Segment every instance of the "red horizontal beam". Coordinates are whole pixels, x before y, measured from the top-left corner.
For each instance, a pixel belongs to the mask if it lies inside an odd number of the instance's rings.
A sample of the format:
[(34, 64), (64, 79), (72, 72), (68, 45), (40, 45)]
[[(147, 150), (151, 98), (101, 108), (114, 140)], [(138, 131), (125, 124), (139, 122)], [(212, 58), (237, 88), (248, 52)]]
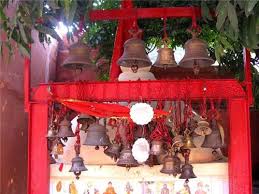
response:
[(150, 18), (154, 18), (175, 17), (181, 17), (190, 18), (194, 16), (199, 17), (201, 17), (201, 12), (200, 8), (196, 7), (168, 7), (164, 8), (128, 8), (122, 9), (102, 10), (96, 10), (90, 11), (89, 16), (91, 21), (104, 20), (116, 20), (125, 19), (136, 18), (140, 19)]
[(246, 96), (245, 92), (240, 84), (235, 80), (229, 79), (231, 80), (177, 80), (137, 81), (115, 82), (96, 82), (64, 83), (44, 84), (39, 86), (35, 91), (33, 97), (34, 101), (47, 101), (51, 96), (49, 92), (49, 88), (55, 97), (70, 99), (76, 99), (81, 100), (102, 102), (107, 101), (128, 101), (151, 100), (161, 100), (182, 99), (186, 99), (186, 97), (193, 99), (199, 99), (204, 97), (218, 99), (243, 98)]

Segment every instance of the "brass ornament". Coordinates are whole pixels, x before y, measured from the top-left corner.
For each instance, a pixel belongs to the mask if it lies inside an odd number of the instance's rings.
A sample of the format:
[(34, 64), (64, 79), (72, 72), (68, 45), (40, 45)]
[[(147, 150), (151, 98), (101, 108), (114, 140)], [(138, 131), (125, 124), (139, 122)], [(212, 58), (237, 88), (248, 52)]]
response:
[(163, 143), (162, 141), (154, 140), (151, 142), (151, 146), (150, 153), (152, 155), (161, 155), (165, 154), (165, 150), (163, 148)]
[(193, 32), (191, 32), (192, 34), (192, 38), (186, 42), (184, 46), (185, 52), (185, 54), (183, 58), (179, 63), (180, 67), (187, 68), (194, 68), (194, 70), (199, 70), (199, 68), (203, 68), (211, 66), (215, 61), (210, 57), (209, 58), (207, 47), (208, 47), (206, 42), (198, 38), (197, 37), (197, 33)]
[(224, 147), (224, 141), (223, 143), (219, 128), (217, 124), (217, 122), (214, 118), (211, 122), (212, 130), (211, 134), (205, 136), (205, 138), (203, 144), (202, 143), (201, 147), (206, 148), (210, 148), (215, 149)]
[(139, 166), (138, 162), (135, 160), (132, 154), (132, 150), (131, 150), (130, 146), (125, 146), (127, 147), (123, 148), (120, 154), (120, 156), (117, 162), (117, 166), (126, 167), (128, 169), (132, 168), (130, 167), (135, 167)]
[(144, 41), (136, 37), (137, 34), (133, 34), (133, 38), (128, 39), (124, 44), (124, 50), (122, 55), (118, 60), (117, 62), (120, 66), (127, 67), (131, 68), (134, 73), (135, 73), (140, 69), (138, 68), (151, 66), (152, 63), (149, 58), (147, 54), (145, 49), (145, 45)]
[(86, 138), (83, 144), (83, 145), (96, 146), (107, 146), (111, 144), (110, 139), (109, 141), (109, 136), (107, 134), (107, 129), (103, 126), (97, 123), (94, 123), (89, 126)]
[(172, 49), (168, 47), (168, 44), (165, 39), (163, 42), (164, 47), (159, 49), (157, 52), (158, 52), (158, 55), (156, 60), (154, 64), (153, 65), (157, 67), (163, 68), (165, 69), (169, 67), (176, 67), (177, 65), (177, 64), (174, 57), (174, 53), (173, 49)]
[(79, 42), (72, 44), (69, 48), (69, 55), (67, 59), (65, 59), (61, 66), (68, 69), (81, 69), (87, 67), (88, 67), (92, 68), (96, 66), (91, 62), (89, 55), (90, 51), (87, 45), (81, 42)]
[(176, 176), (178, 174), (175, 172), (174, 165), (174, 161), (173, 156), (171, 151), (169, 151), (168, 155), (164, 158), (162, 170), (161, 168), (160, 172), (162, 173)]
[(197, 128), (194, 129), (194, 131), (197, 135), (204, 136), (211, 134), (212, 130), (209, 125), (209, 124), (206, 120), (205, 118), (201, 117), (199, 121), (198, 120), (198, 124)]
[(60, 122), (59, 126), (59, 130), (56, 136), (57, 137), (62, 138), (69, 137), (73, 137), (76, 135), (73, 132), (71, 127), (72, 125), (70, 121), (69, 122), (65, 116), (64, 119)]
[(190, 132), (187, 128), (185, 131), (183, 142), (185, 144), (181, 147), (184, 149), (187, 149), (196, 148), (195, 143), (194, 145), (193, 140), (191, 136), (190, 137)]

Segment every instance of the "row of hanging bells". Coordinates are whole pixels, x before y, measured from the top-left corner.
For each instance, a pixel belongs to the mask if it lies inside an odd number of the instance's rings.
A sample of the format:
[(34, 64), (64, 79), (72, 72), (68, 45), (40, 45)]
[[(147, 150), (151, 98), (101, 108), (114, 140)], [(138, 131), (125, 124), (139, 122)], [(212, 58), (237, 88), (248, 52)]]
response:
[[(198, 32), (190, 31), (192, 38), (186, 42), (184, 46), (185, 52), (183, 59), (179, 62), (179, 66), (183, 68), (194, 68), (194, 73), (198, 73), (200, 68), (205, 68), (210, 66), (214, 63), (213, 59), (209, 57), (207, 46), (206, 42), (198, 38)], [(118, 63), (121, 66), (131, 68), (133, 72), (137, 72), (139, 67), (144, 67), (151, 66), (151, 62), (146, 52), (145, 47), (145, 43), (134, 34), (134, 37), (128, 40), (124, 44), (124, 51), (121, 57), (119, 58)], [(163, 68), (172, 67), (176, 67), (177, 65), (174, 56), (174, 50), (168, 47), (168, 38), (165, 32), (163, 42), (163, 47), (158, 50), (158, 55), (156, 60), (154, 66)]]

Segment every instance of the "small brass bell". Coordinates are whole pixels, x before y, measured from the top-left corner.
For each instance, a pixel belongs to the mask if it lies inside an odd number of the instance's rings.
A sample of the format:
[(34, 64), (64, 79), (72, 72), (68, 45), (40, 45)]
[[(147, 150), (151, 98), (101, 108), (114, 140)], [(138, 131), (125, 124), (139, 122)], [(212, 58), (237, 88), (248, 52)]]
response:
[(94, 123), (89, 126), (86, 138), (83, 144), (83, 145), (96, 146), (107, 146), (111, 144), (109, 138), (109, 137), (106, 132), (107, 132), (107, 129), (103, 126), (99, 124), (95, 123)]
[(78, 42), (70, 46), (69, 50), (69, 54), (68, 58), (64, 60), (63, 64), (61, 66), (68, 69), (81, 69), (87, 66), (90, 67), (94, 67), (94, 65), (91, 61), (89, 57), (89, 53), (90, 53), (89, 49), (87, 45), (81, 42)]
[(54, 124), (52, 123), (51, 123), (48, 130), (46, 137), (51, 140), (54, 140), (56, 138), (57, 132)]
[(182, 171), (180, 177), (178, 178), (183, 179), (197, 178), (193, 171), (193, 166), (190, 164), (184, 164), (182, 167)]
[(199, 135), (201, 136), (205, 136), (211, 134), (212, 130), (209, 125), (209, 123), (205, 120), (207, 119), (201, 118), (199, 122), (198, 123), (197, 129), (196, 127), (194, 130), (194, 132)]
[(115, 163), (119, 157), (121, 149), (121, 145), (119, 144), (114, 143), (110, 145), (104, 150), (104, 153), (113, 159), (114, 159)]
[(194, 68), (196, 64), (199, 68), (203, 68), (208, 67), (214, 63), (215, 61), (211, 58), (208, 56), (207, 43), (204, 41), (198, 38), (197, 37), (197, 33), (192, 32), (192, 38), (186, 42), (184, 46), (185, 52), (185, 54), (183, 58), (179, 63), (180, 67), (187, 68)]
[(160, 162), (159, 164), (158, 159), (156, 155), (154, 155), (150, 154), (149, 157), (145, 163), (147, 165), (150, 167), (152, 167), (156, 165), (160, 165)]
[(185, 144), (181, 147), (184, 149), (196, 148), (196, 147), (193, 142), (193, 140), (189, 133), (188, 132), (186, 133), (185, 134), (183, 142)]
[(60, 138), (70, 137), (74, 137), (76, 135), (73, 132), (71, 127), (72, 125), (70, 121), (69, 122), (65, 116), (64, 119), (60, 122), (59, 127), (60, 125), (59, 130), (56, 136)]
[(132, 38), (127, 40), (124, 44), (124, 50), (123, 55), (119, 58), (117, 62), (120, 66), (129, 67), (131, 68), (134, 73), (136, 73), (140, 67), (146, 67), (151, 66), (152, 63), (149, 58), (146, 52), (145, 47), (145, 43), (141, 39), (134, 37)]
[(150, 154), (153, 155), (160, 155), (165, 154), (165, 150), (163, 148), (163, 143), (162, 141), (154, 140), (150, 143), (152, 144), (150, 151)]
[(139, 166), (138, 162), (135, 160), (132, 154), (132, 151), (130, 147), (128, 146), (127, 146), (121, 151), (120, 156), (117, 162), (117, 166), (126, 167), (128, 169), (132, 167), (136, 167)]
[(96, 118), (92, 116), (84, 114), (80, 114), (78, 117), (77, 121), (80, 125), (81, 124), (80, 130), (87, 132), (87, 130), (90, 124), (93, 124), (96, 120)]
[(219, 129), (217, 123), (217, 122), (214, 118), (211, 122), (212, 130), (211, 134), (205, 136), (205, 138), (203, 144), (202, 143), (201, 147), (206, 148), (210, 148), (215, 149), (224, 147), (224, 146)]
[(185, 179), (187, 180), (191, 178), (196, 178), (196, 176), (193, 171), (193, 167), (190, 163), (189, 165), (189, 161), (190, 149), (186, 149), (186, 151), (185, 149), (183, 155), (185, 159), (185, 163), (182, 167), (181, 174), (179, 178), (181, 179)]
[(177, 64), (174, 57), (174, 53), (173, 49), (169, 48), (168, 49), (167, 43), (164, 43), (164, 48), (160, 48), (158, 51), (158, 55), (156, 60), (154, 64), (154, 66), (164, 68), (166, 69), (168, 67), (176, 67), (177, 65)]
[(78, 155), (76, 155), (72, 160), (72, 166), (70, 170), (69, 171), (69, 172), (73, 172), (76, 176), (76, 179), (79, 179), (79, 177), (82, 171), (86, 171), (89, 170), (85, 167), (83, 158), (82, 158)]
[(162, 170), (161, 168), (160, 172), (162, 173), (171, 175), (172, 173), (175, 177), (177, 173), (175, 172), (174, 165), (174, 161), (173, 156), (171, 152), (169, 152), (167, 156), (164, 158)]

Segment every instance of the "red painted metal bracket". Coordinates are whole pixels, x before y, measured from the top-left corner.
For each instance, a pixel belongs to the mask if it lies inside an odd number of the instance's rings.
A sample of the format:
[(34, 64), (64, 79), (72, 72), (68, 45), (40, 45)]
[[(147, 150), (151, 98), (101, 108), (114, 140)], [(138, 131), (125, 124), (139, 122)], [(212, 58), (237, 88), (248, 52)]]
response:
[(244, 61), (244, 65), (245, 79), (244, 84), (246, 88), (247, 96), (248, 100), (248, 104), (249, 106), (253, 106), (254, 102), (252, 88), (252, 82), (251, 65), (251, 59), (250, 50), (246, 48), (245, 47), (243, 53)]
[(114, 82), (88, 82), (66, 83), (41, 84), (35, 91), (33, 98), (34, 101), (46, 101), (52, 97), (48, 91), (50, 89), (54, 96), (60, 98), (75, 99), (100, 102), (119, 101), (127, 101), (150, 100), (156, 100), (185, 99), (186, 97), (194, 99), (199, 99), (204, 97), (218, 99), (245, 98), (246, 94), (239, 82), (235, 80), (163, 80), (155, 81), (136, 81)]
[(126, 8), (122, 9), (102, 10), (98, 10), (90, 11), (89, 16), (89, 17), (91, 21), (104, 20), (120, 20), (134, 18), (143, 19), (150, 18), (179, 17), (192, 18), (194, 14), (197, 17), (201, 17), (201, 9), (197, 7), (167, 7), (165, 8)]

